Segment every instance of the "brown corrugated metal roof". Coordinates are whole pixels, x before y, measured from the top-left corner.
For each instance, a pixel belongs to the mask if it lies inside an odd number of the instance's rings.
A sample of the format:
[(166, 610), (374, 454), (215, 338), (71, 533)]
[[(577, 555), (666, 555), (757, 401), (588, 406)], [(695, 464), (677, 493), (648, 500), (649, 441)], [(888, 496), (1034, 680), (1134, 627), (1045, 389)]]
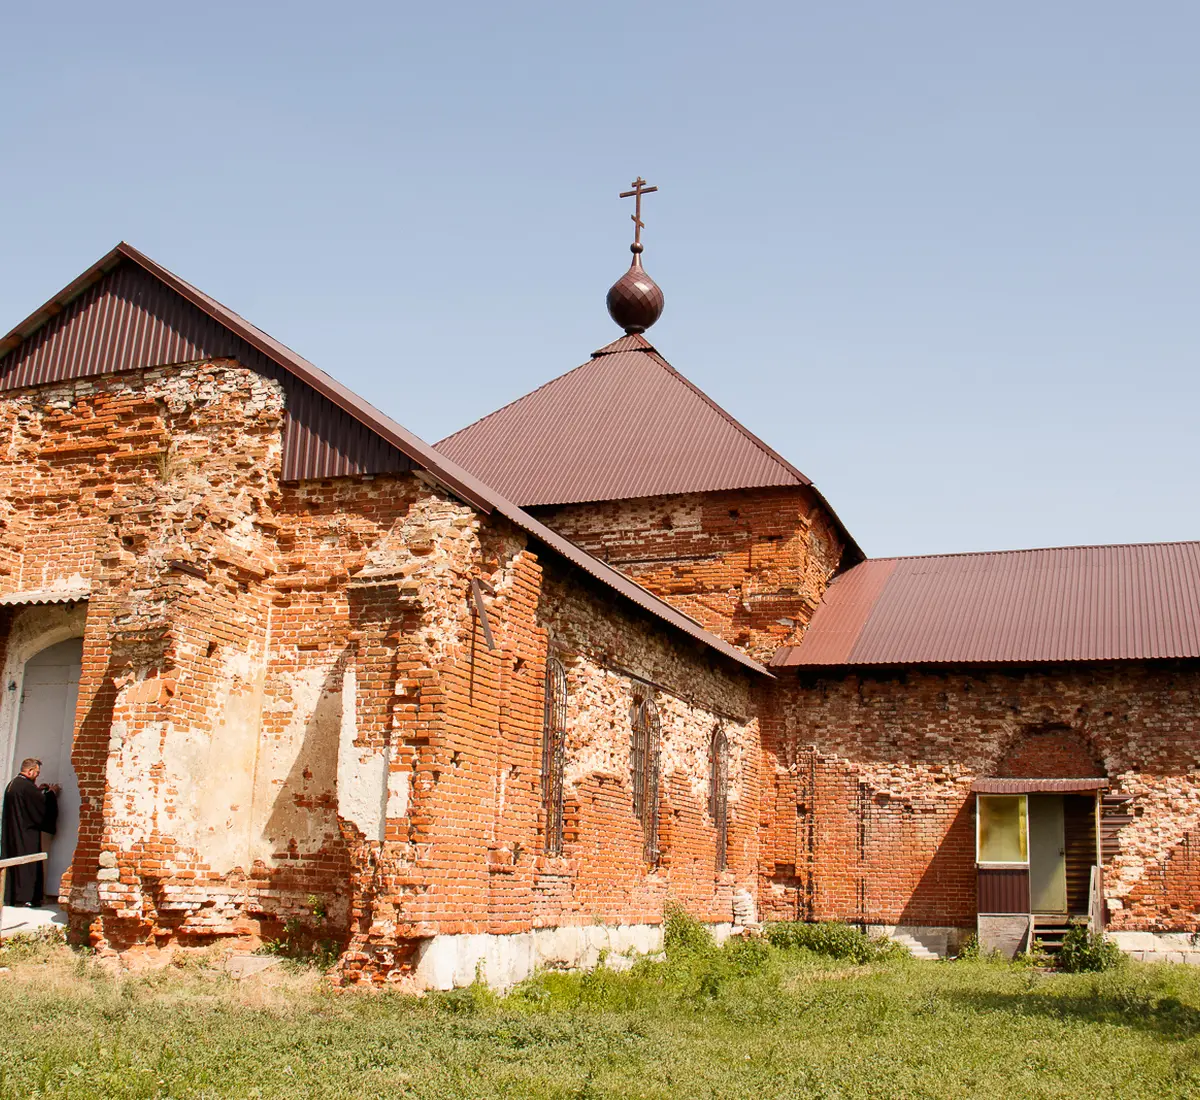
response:
[(771, 666), (892, 665), (935, 663), (1080, 661), (1200, 657), (1200, 542), (1075, 547), (874, 560), (859, 564), (832, 582), (800, 645), (779, 650)]
[(1012, 778), (982, 778), (974, 781), (971, 788), (972, 793), (997, 794), (1016, 794), (1045, 792), (1064, 793), (1095, 791), (1109, 787), (1109, 780), (1104, 778), (1064, 778), (1060, 779)]
[[(295, 354), (126, 245), (121, 245), (0, 342), (0, 390), (226, 356), (282, 383), (287, 396), (284, 430), (283, 478), (289, 480), (405, 471), (413, 465), (407, 456), (315, 389), (300, 383), (283, 360), (304, 362)], [(259, 337), (257, 347), (238, 333)], [(267, 346), (274, 356), (267, 356), (258, 346)], [(175, 279), (176, 287), (167, 284), (165, 276)]]
[[(677, 371), (640, 335), (625, 335), (593, 353), (591, 360), (442, 440), (436, 449), (525, 507), (698, 492), (781, 486), (812, 486), (809, 479)], [(862, 553), (842, 528), (855, 559)]]
[[(416, 464), (448, 491), (485, 513), (497, 511), (544, 545), (651, 614), (738, 663), (764, 675), (767, 671), (757, 662), (614, 569), (571, 544), (303, 358), (124, 242), (0, 340), (0, 390), (208, 357), (230, 356), (283, 382), (289, 410), (283, 474), (300, 478), (326, 477), (365, 472), (362, 460), (373, 455), (408, 468)], [(170, 354), (188, 358), (166, 361)], [(178, 297), (163, 295), (164, 286)]]
[(596, 352), (589, 361), (436, 444), (439, 451), (493, 484), (522, 507), (737, 488), (810, 484), (809, 479), (750, 433), (677, 372), (656, 351), (643, 335), (626, 335)]

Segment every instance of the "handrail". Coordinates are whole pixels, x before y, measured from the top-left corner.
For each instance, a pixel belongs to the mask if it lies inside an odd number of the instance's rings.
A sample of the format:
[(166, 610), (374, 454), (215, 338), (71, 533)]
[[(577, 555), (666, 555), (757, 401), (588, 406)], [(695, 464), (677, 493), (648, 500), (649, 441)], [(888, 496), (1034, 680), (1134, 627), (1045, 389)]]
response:
[[(5, 894), (6, 878), (6, 873), (9, 868), (34, 863), (48, 859), (48, 852), (39, 852), (27, 855), (0, 859), (0, 909), (3, 905), (3, 898)], [(0, 941), (3, 937), (3, 928), (2, 921), (0, 921)]]
[(1103, 868), (1095, 863), (1090, 869), (1089, 886), (1089, 919), (1088, 923), (1089, 931), (1098, 934), (1104, 932)]
[(41, 861), (48, 859), (48, 853), (44, 852), (39, 852), (32, 854), (4, 859), (0, 859), (0, 871), (13, 867)]

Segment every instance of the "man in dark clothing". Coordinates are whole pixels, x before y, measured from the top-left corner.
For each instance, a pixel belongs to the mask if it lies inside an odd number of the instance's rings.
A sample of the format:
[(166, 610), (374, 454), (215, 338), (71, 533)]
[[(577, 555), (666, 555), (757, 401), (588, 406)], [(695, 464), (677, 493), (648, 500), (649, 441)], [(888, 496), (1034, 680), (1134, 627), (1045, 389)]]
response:
[[(3, 801), (2, 835), (0, 839), (0, 858), (11, 858), (41, 852), (41, 832), (54, 833), (56, 828), (58, 787), (44, 784), (39, 787), (37, 782), (42, 762), (34, 758), (22, 760), (20, 774), (7, 786)], [(42, 905), (44, 885), (44, 860), (7, 869), (4, 904), (38, 907)]]

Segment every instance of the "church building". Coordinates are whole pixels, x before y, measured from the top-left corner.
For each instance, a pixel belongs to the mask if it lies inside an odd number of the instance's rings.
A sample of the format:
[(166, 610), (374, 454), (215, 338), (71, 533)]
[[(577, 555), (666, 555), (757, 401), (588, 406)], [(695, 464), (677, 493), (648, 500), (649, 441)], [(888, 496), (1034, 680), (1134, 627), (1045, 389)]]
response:
[(484, 976), (503, 986), (542, 967), (592, 965), (601, 953), (657, 950), (664, 906), (676, 902), (723, 934), (765, 920), (843, 920), (902, 939), (920, 954), (952, 954), (969, 933), (1005, 950), (1058, 942), (1071, 923), (1090, 923), (1142, 957), (1200, 961), (1190, 938), (1200, 927), (1200, 541), (869, 560), (811, 480), (676, 371), (645, 334), (663, 310), (663, 294), (642, 269), (639, 179), (632, 264), (607, 297), (621, 334), (579, 366), (431, 447), (280, 343), (128, 245), (119, 245), (0, 341), (0, 754), (9, 772), (30, 755), (64, 791), (45, 875), (76, 939), (106, 953), (256, 941), (286, 934), (336, 946), (340, 980), (444, 988)]

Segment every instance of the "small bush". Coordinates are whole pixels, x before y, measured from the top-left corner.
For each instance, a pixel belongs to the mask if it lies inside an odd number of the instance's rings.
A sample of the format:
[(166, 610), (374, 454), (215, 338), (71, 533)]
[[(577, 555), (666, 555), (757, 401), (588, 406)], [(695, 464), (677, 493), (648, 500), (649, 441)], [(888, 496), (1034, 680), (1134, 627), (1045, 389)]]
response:
[(731, 972), (737, 977), (745, 977), (760, 971), (766, 966), (770, 958), (770, 948), (767, 942), (757, 936), (735, 936), (726, 941), (723, 952)]
[(1096, 933), (1081, 925), (1070, 929), (1065, 936), (1059, 955), (1059, 963), (1063, 970), (1074, 973), (1107, 971), (1118, 967), (1124, 962), (1124, 956), (1119, 947), (1100, 933)]
[(340, 953), (338, 945), (334, 940), (320, 935), (326, 929), (327, 913), (325, 904), (317, 895), (309, 895), (307, 901), (309, 916), (305, 921), (294, 915), (283, 921), (281, 936), (265, 940), (257, 953), (279, 956), (303, 967), (315, 967), (322, 970), (329, 970), (337, 963)]
[(495, 1008), (499, 1003), (499, 997), (478, 976), (471, 985), (436, 993), (431, 995), (432, 1002), (438, 1010), (449, 1014), (474, 1016), (483, 1014)]
[(912, 958), (912, 951), (905, 945), (885, 936), (869, 939), (869, 949), (870, 961), (889, 961)]
[(971, 933), (960, 947), (956, 958), (964, 960), (979, 960), (982, 956), (982, 949), (977, 933)]
[(677, 904), (669, 904), (664, 911), (664, 946), (668, 959), (673, 961), (688, 955), (705, 954), (713, 952), (716, 948), (711, 934), (707, 928)]
[(831, 958), (848, 960), (860, 964), (907, 956), (911, 953), (902, 945), (884, 938), (873, 940), (857, 928), (837, 922), (781, 922), (768, 926), (766, 936), (772, 946), (784, 950), (805, 949)]

